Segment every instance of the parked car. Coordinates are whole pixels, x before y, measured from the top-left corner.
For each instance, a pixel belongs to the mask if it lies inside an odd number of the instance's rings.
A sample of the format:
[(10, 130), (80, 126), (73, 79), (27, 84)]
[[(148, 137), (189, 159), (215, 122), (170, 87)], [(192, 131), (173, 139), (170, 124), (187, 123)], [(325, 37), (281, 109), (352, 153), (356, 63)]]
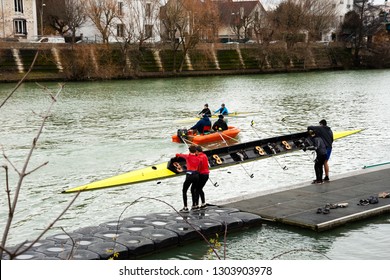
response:
[(57, 36), (55, 37), (43, 37), (41, 38), (36, 42), (41, 43), (65, 43), (65, 39), (63, 37), (59, 37)]

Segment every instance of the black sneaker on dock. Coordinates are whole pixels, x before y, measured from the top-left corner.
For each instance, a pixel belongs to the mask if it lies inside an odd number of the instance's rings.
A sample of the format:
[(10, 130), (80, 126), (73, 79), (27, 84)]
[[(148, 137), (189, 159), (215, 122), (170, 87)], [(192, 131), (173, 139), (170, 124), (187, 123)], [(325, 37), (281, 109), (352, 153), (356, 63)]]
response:
[(325, 182), (329, 182), (329, 177), (327, 176), (325, 176), (324, 179)]

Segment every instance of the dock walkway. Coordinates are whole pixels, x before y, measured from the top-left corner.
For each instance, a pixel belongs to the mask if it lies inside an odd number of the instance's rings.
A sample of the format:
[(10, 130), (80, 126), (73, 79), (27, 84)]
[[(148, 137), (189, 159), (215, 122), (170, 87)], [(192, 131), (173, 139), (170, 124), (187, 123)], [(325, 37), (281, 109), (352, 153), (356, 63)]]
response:
[[(378, 197), (382, 192), (390, 193), (390, 165), (381, 165), (360, 170), (335, 178), (331, 181), (323, 184), (314, 184), (309, 183), (298, 185), (282, 191), (268, 194), (259, 194), (258, 196), (242, 199), (224, 204), (223, 207), (233, 207), (251, 213), (258, 214), (264, 219), (271, 221), (312, 229), (316, 231), (323, 231), (351, 222), (379, 215), (383, 213), (390, 212), (390, 198), (378, 198), (378, 204), (359, 205), (361, 200), (369, 200), (369, 196)], [(326, 204), (340, 205), (348, 203), (347, 207), (339, 207), (329, 210), (329, 214), (324, 214), (323, 208), (325, 208)], [(316, 213), (320, 207), (320, 213)]]

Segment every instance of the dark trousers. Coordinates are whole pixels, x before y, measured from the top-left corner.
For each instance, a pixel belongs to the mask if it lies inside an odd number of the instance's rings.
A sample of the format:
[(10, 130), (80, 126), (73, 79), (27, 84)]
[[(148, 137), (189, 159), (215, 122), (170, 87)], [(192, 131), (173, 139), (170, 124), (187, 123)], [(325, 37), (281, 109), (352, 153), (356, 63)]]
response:
[(196, 205), (198, 205), (199, 201), (199, 196), (201, 200), (202, 205), (203, 204), (205, 203), (205, 195), (203, 189), (203, 188), (207, 182), (209, 178), (209, 174), (200, 174), (199, 176), (199, 180), (197, 186), (197, 190)]
[(323, 169), (326, 158), (326, 154), (324, 155), (317, 155), (317, 157), (315, 161), (314, 170), (315, 168), (316, 180), (318, 181), (322, 181), (323, 173)]
[(187, 192), (190, 187), (191, 187), (192, 201), (192, 205), (195, 205), (195, 201), (197, 194), (196, 187), (199, 180), (199, 175), (198, 173), (195, 173), (191, 174), (186, 174), (186, 178), (183, 184), (182, 194), (183, 198), (184, 207), (187, 207)]

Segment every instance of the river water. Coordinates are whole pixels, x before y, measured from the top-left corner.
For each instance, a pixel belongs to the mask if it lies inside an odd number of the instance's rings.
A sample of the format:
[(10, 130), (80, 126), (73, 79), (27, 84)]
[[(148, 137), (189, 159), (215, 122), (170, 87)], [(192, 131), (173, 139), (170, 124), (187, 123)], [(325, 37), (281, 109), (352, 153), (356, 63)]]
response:
[[(259, 75), (118, 81), (77, 83), (67, 83), (46, 124), (29, 166), (30, 171), (45, 162), (50, 163), (25, 178), (8, 243), (10, 245), (33, 239), (64, 209), (74, 195), (60, 193), (64, 189), (169, 160), (176, 152), (186, 152), (186, 145), (171, 142), (171, 137), (178, 128), (189, 128), (195, 121), (184, 122), (188, 118), (193, 118), (207, 102), (214, 111), (224, 102), (231, 112), (252, 112), (243, 116), (229, 119), (229, 124), (242, 128), (239, 138), (241, 142), (293, 132), (304, 131), (308, 125), (316, 125), (324, 117), (334, 131), (365, 128), (363, 132), (335, 142), (330, 164), (331, 179), (366, 166), (390, 161), (390, 110), (390, 70), (372, 70)], [(390, 259), (390, 215), (384, 215), (376, 218), (355, 223), (322, 233), (291, 227), (266, 224), (262, 227), (228, 235), (227, 248), (227, 259), (270, 259), (281, 254), (278, 259)], [(82, 193), (71, 208), (48, 234), (53, 235), (62, 229), (69, 231), (117, 219), (125, 209), (125, 217), (150, 213), (172, 211), (166, 204), (153, 200), (144, 200), (126, 208), (140, 196), (158, 198), (177, 208), (182, 208), (181, 189), (183, 177)], [(218, 203), (261, 192), (273, 191), (313, 179), (314, 173), (312, 159), (301, 152), (212, 171), (211, 178), (219, 187), (208, 183), (205, 188), (208, 203)], [(41, 123), (41, 115), (45, 113), (50, 103), (47, 93), (33, 83), (23, 85), (0, 110), (1, 129), (0, 134), (0, 145), (15, 167), (20, 169)], [(148, 257), (159, 259), (207, 259), (207, 247), (202, 243), (196, 243)], [(1, 212), (0, 228), (3, 233), (7, 212), (7, 202), (3, 191), (0, 208)], [(0, 84), (0, 101), (13, 89), (14, 84)], [(17, 175), (10, 167), (10, 188), (15, 189)], [(56, 92), (58, 87), (56, 83), (43, 83), (52, 92)], [(5, 190), (5, 174), (2, 168), (0, 175), (1, 189)], [(9, 164), (2, 156), (1, 164)], [(251, 179), (247, 173), (254, 173)]]

